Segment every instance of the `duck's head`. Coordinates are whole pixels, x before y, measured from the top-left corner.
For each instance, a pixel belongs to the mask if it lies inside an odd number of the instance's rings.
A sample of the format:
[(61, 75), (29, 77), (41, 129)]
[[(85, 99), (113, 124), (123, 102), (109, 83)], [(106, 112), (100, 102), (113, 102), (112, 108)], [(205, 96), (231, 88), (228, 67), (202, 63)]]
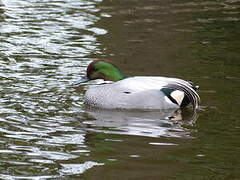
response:
[(114, 65), (111, 60), (95, 60), (89, 64), (87, 68), (87, 72), (86, 76), (81, 78), (81, 79), (74, 83), (74, 85), (78, 85), (78, 84), (92, 80), (98, 79), (102, 79), (105, 81), (118, 81), (123, 79), (127, 77), (127, 76), (122, 73), (119, 69), (119, 68)]

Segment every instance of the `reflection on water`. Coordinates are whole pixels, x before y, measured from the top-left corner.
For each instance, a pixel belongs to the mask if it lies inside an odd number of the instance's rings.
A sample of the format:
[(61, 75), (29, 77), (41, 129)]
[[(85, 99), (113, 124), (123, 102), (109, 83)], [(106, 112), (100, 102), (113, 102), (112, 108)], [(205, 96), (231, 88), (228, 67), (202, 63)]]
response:
[[(120, 176), (124, 179), (202, 179), (206, 176), (218, 179), (238, 179), (239, 149), (239, 55), (240, 3), (236, 0), (211, 1), (171, 0), (123, 0), (119, 1), (105, 0), (60, 0), (56, 1), (46, 0), (0, 0), (0, 165), (0, 179), (57, 179), (61, 178), (72, 179), (113, 179)], [(128, 75), (152, 75), (177, 77), (195, 82), (200, 86), (200, 95), (206, 111), (198, 111), (196, 115), (186, 110), (178, 111), (158, 111), (152, 112), (91, 110), (85, 109), (83, 103), (84, 87), (73, 88), (68, 85), (84, 73), (89, 62), (99, 58), (110, 58)]]
[(57, 178), (74, 174), (82, 174), (86, 170), (98, 165), (103, 165), (103, 163), (99, 163), (94, 160), (83, 160), (78, 157), (88, 156), (90, 152), (85, 144), (85, 140), (86, 130), (81, 128), (72, 116), (75, 113), (81, 112), (81, 97), (78, 92), (73, 92), (72, 88), (67, 88), (74, 76), (79, 75), (80, 70), (88, 63), (89, 59), (85, 59), (86, 56), (90, 56), (95, 53), (100, 53), (97, 40), (97, 36), (107, 34), (106, 30), (96, 27), (95, 24), (101, 17), (96, 6), (100, 1), (80, 1), (76, 0), (68, 1), (8, 1), (2, 0), (0, 8), (0, 37), (1, 41), (0, 46), (0, 89), (1, 93), (0, 104), (0, 135), (1, 139), (0, 144), (1, 161), (0, 159), (0, 179), (48, 179)]
[[(155, 137), (162, 137), (160, 136), (169, 137), (190, 137), (190, 130), (182, 126), (185, 125), (192, 125), (196, 120), (195, 114), (190, 113), (189, 117), (182, 117), (181, 110), (171, 110), (149, 111), (143, 111), (135, 110), (137, 111), (115, 110), (106, 110), (95, 109), (87, 111), (95, 120), (87, 121), (83, 121), (83, 123), (89, 125), (94, 131), (115, 134), (136, 135), (140, 136)], [(103, 130), (101, 130), (95, 127), (99, 127)]]
[(63, 168), (63, 169), (60, 170), (60, 173), (63, 175), (68, 175), (81, 174), (85, 172), (86, 170), (91, 168), (95, 166), (104, 165), (104, 163), (98, 163), (89, 161), (87, 162), (86, 162), (82, 164), (62, 164)]

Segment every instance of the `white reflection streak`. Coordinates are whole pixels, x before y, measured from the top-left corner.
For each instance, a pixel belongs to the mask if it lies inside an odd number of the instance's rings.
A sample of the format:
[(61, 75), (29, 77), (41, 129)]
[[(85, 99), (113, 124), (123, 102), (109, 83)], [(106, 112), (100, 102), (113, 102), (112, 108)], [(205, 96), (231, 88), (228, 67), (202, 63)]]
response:
[(95, 166), (105, 165), (103, 164), (105, 163), (99, 163), (90, 161), (86, 161), (88, 162), (85, 162), (81, 164), (61, 164), (63, 167), (60, 171), (61, 174), (64, 175), (82, 174), (83, 173), (87, 170)]

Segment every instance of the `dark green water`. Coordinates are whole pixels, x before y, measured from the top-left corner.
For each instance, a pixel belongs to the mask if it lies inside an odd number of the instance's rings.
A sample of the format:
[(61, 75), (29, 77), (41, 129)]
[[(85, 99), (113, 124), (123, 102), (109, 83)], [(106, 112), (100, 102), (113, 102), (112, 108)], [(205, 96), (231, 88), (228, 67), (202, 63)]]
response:
[[(234, 0), (191, 1), (187, 0), (114, 0), (60, 0), (56, 1), (44, 0), (2, 0), (0, 7), (0, 151), (0, 179), (135, 179), (226, 180), (237, 180), (240, 176), (239, 168), (240, 164), (240, 121), (239, 117), (240, 99), (240, 1)], [(201, 109), (194, 116), (190, 108), (176, 112), (168, 111), (143, 112), (137, 111), (87, 110), (83, 104), (84, 86), (71, 88), (70, 84), (84, 74), (88, 63), (99, 58), (112, 59), (127, 75), (151, 75), (177, 77), (193, 81), (201, 87), (199, 91), (202, 100)], [(171, 115), (174, 119), (167, 119)]]

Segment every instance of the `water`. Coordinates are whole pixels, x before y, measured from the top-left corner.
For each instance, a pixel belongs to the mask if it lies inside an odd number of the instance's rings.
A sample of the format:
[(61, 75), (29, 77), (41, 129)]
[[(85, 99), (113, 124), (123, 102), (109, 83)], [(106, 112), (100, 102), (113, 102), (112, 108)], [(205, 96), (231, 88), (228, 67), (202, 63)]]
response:
[[(240, 58), (240, 4), (239, 0), (203, 1), (151, 0), (147, 1), (123, 0), (119, 1), (99, 0), (61, 0), (57, 1), (41, 0), (2, 0), (0, 8), (0, 89), (1, 93), (0, 104), (0, 179), (9, 179), (146, 179), (239, 179), (240, 146), (239, 141), (240, 124), (239, 120)], [(115, 111), (86, 109), (83, 104), (84, 86), (71, 88), (70, 84), (84, 74), (88, 63), (98, 58), (107, 58), (113, 60), (127, 75), (153, 75), (177, 77), (193, 81), (200, 85), (201, 109), (195, 114), (189, 109), (174, 111)]]

